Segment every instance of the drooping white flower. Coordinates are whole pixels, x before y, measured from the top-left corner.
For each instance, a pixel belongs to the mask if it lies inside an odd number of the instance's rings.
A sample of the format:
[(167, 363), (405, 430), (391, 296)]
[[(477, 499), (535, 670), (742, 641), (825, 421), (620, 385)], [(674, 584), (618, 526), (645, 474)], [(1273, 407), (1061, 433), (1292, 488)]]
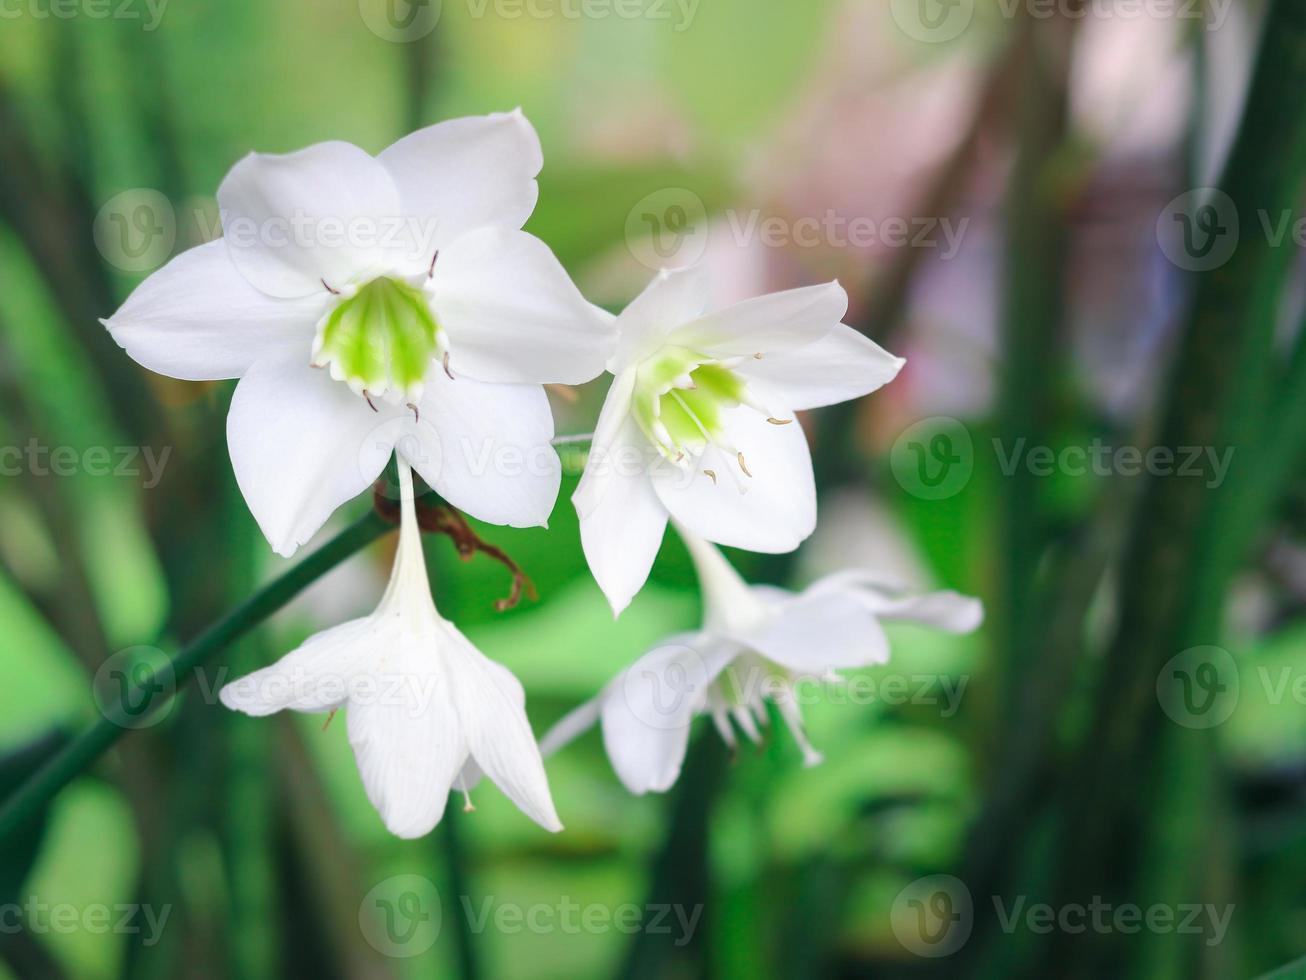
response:
[(616, 613), (620, 613), (646, 580), (670, 516), (710, 541), (760, 552), (790, 552), (813, 531), (816, 517), (815, 485), (806, 439), (793, 413), (862, 396), (890, 381), (905, 363), (841, 322), (848, 298), (837, 282), (761, 296), (706, 313), (707, 281), (699, 267), (663, 272), (616, 318), (617, 345), (608, 367), (615, 376), (599, 418), (584, 476), (574, 495), (587, 562)]
[(416, 520), (410, 467), (400, 456), (401, 524), (399, 544), (390, 582), (373, 614), (321, 632), (274, 664), (224, 686), (219, 695), (224, 706), (256, 717), (287, 709), (306, 712), (344, 711), (349, 738), (367, 794), (391, 833), (407, 838), (423, 836), (440, 822), (451, 788), (468, 791), (484, 773), (526, 814), (549, 831), (561, 830), (539, 752), (524, 710), (524, 691), (510, 671), (482, 655), (454, 625), (439, 615), (431, 596)]
[(670, 637), (624, 670), (596, 697), (562, 719), (540, 742), (547, 755), (598, 722), (607, 753), (620, 780), (633, 794), (667, 790), (677, 780), (688, 745), (691, 722), (700, 714), (709, 714), (722, 738), (734, 749), (737, 729), (755, 743), (768, 720), (765, 701), (774, 703), (810, 766), (823, 759), (808, 741), (801, 717), (802, 692), (839, 679), (836, 671), (886, 663), (890, 653), (881, 621), (910, 621), (954, 633), (970, 632), (983, 620), (980, 601), (949, 591), (918, 595), (903, 595), (876, 582), (867, 572), (849, 571), (830, 575), (797, 594), (772, 586), (749, 586), (714, 546), (678, 527), (689, 548), (701, 583), (706, 613), (702, 630)]
[(288, 557), (318, 530), (335, 508), (372, 484), (395, 448), (453, 505), (487, 522), (527, 527), (545, 523), (558, 491), (561, 464), (552, 448), (553, 422), (542, 383), (583, 383), (600, 373), (611, 349), (611, 331), (599, 312), (586, 303), (546, 245), (519, 229), (534, 208), (542, 159), (538, 137), (520, 111), (448, 121), (414, 132), (374, 157), (347, 142), (326, 142), (286, 155), (251, 154), (237, 163), (217, 190), (224, 237), (183, 253), (145, 280), (106, 325), (131, 357), (154, 372), (186, 380), (240, 379), (228, 417), (228, 443), (237, 480), (258, 523), (277, 552)]

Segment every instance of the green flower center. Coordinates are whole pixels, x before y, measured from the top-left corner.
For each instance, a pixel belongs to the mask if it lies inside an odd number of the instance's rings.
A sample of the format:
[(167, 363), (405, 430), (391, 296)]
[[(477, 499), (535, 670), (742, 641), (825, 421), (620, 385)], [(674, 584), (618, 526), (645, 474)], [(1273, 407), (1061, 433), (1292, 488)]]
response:
[(381, 276), (346, 294), (319, 323), (313, 354), (313, 366), (330, 367), (333, 378), (346, 381), (354, 391), (367, 396), (390, 396), (392, 401), (404, 396), (413, 402), (420, 398), (422, 383), (433, 361), (447, 344), (423, 291), (418, 287), (398, 279)]
[(720, 444), (724, 441), (723, 412), (749, 400), (745, 382), (728, 367), (686, 348), (670, 347), (664, 349), (639, 367), (632, 408), (637, 424), (664, 457), (678, 462), (687, 454), (696, 456), (710, 444)]

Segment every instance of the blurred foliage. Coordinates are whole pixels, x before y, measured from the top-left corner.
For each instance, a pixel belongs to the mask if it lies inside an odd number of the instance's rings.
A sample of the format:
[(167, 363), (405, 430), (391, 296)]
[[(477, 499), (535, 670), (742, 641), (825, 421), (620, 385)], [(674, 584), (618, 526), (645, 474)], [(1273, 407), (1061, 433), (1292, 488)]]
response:
[[(910, 45), (862, 3), (703, 1), (684, 30), (673, 20), (504, 18), (447, 0), (436, 33), (412, 46), (386, 43), (366, 30), (356, 3), (170, 3), (156, 32), (116, 19), (15, 16), (0, 23), (0, 332), (0, 445), (169, 447), (163, 481), (147, 490), (141, 476), (0, 479), (1, 785), (24, 747), (57, 726), (75, 731), (96, 717), (89, 678), (111, 652), (140, 644), (172, 650), (286, 563), (270, 555), (233, 486), (222, 435), (230, 384), (185, 384), (148, 376), (108, 343), (90, 314), (108, 315), (139, 278), (98, 260), (90, 236), (96, 211), (116, 193), (159, 188), (178, 210), (178, 252), (216, 229), (213, 192), (231, 164), (249, 150), (282, 151), (337, 137), (377, 152), (417, 121), (524, 106), (546, 148), (539, 207), (529, 224), (587, 289), (630, 294), (648, 273), (630, 258), (624, 227), (635, 202), (665, 187), (692, 191), (711, 213), (820, 198), (823, 170), (788, 184), (795, 134), (840, 157), (862, 96), (923, 106), (927, 72), (1004, 58), (1010, 24), (984, 3), (971, 47)], [(1010, 762), (992, 747), (1033, 738), (1028, 801), (1002, 830), (1001, 892), (1016, 888), (1052, 900), (1055, 869), (1079, 842), (1056, 839), (1054, 803), (1077, 778), (1074, 748), (1092, 743), (1093, 705), (1114, 680), (1097, 672), (1118, 605), (1119, 548), (1073, 600), (1071, 627), (1061, 625), (1058, 569), (1074, 572), (1107, 529), (1101, 515), (1121, 480), (1059, 473), (1037, 486), (1028, 566), (1027, 656), (1016, 671), (987, 634), (956, 638), (906, 626), (892, 630), (893, 663), (864, 673), (873, 684), (907, 678), (908, 698), (812, 707), (808, 725), (827, 762), (810, 770), (783, 735), (714, 772), (703, 749), (690, 755), (708, 776), (665, 797), (632, 798), (620, 787), (593, 733), (548, 763), (566, 834), (545, 836), (488, 785), (476, 790), (476, 813), (453, 817), (471, 906), (643, 905), (651, 894), (693, 894), (698, 870), (707, 878), (705, 931), (691, 951), (641, 948), (620, 931), (480, 931), (470, 937), (481, 975), (514, 979), (618, 975), (636, 948), (653, 976), (926, 976), (928, 964), (905, 950), (892, 929), (895, 898), (915, 878), (964, 868), (977, 824)], [(0, 976), (137, 977), (458, 975), (455, 918), (463, 914), (442, 832), (416, 842), (390, 838), (364, 797), (341, 725), (310, 716), (254, 722), (225, 713), (206, 691), (286, 651), (322, 626), (370, 609), (385, 579), (390, 541), (324, 578), (270, 623), (211, 663), (160, 725), (135, 735), (56, 800), (41, 834), (5, 842), (3, 890), (77, 908), (143, 902), (172, 910), (162, 942), (77, 929), (0, 938)], [(1118, 861), (1146, 883), (1201, 856), (1214, 867), (1196, 899), (1236, 903), (1233, 936), (1218, 954), (1185, 947), (1148, 976), (1248, 976), (1306, 953), (1306, 709), (1292, 687), (1306, 675), (1303, 586), (1265, 557), (1277, 546), (1298, 557), (1306, 543), (1298, 479), (1295, 508), (1274, 509), (1250, 551), (1217, 639), (1235, 652), (1241, 695), (1231, 719), (1199, 756), (1160, 749), (1145, 789), (1164, 841)], [(577, 476), (572, 465), (548, 531), (477, 527), (530, 573), (542, 598), (500, 616), (491, 605), (509, 586), (503, 568), (483, 557), (462, 563), (444, 539), (426, 542), (440, 610), (524, 682), (532, 724), (541, 732), (663, 636), (696, 623), (696, 583), (682, 547), (669, 537), (648, 587), (615, 623), (586, 569), (569, 500)], [(978, 451), (970, 484), (942, 501), (903, 492), (886, 459), (893, 439), (926, 405), (888, 391), (865, 403), (850, 441), (828, 435), (821, 412), (809, 419), (817, 455), (853, 457), (858, 513), (889, 515), (890, 539), (843, 525), (819, 532), (808, 552), (852, 543), (869, 566), (900, 550), (923, 581), (980, 595), (1002, 616), (1011, 486), (989, 446), (1006, 431), (988, 403), (962, 413)], [(1157, 404), (1135, 405), (1124, 420), (1068, 362), (1072, 337), (1039, 314), (1050, 352), (1008, 383), (1052, 389), (1037, 421), (1052, 448), (1143, 438)], [(372, 884), (397, 873), (428, 876), (444, 894), (444, 932), (431, 952), (411, 960), (382, 958), (360, 935), (357, 904)], [(991, 934), (966, 950), (965, 975), (1039, 975), (1039, 937)], [(1034, 177), (1092, 171), (1091, 140), (1071, 130), (1040, 144), (1026, 162)], [(1000, 689), (1056, 693), (1047, 729), (1016, 730)], [(562, 433), (592, 428), (603, 382), (554, 403)], [(818, 255), (756, 259), (749, 273), (777, 287), (791, 285), (790, 266), (832, 275)], [(841, 91), (831, 76), (882, 56), (889, 92)], [(892, 260), (858, 255), (828, 262), (874, 266), (853, 306), (865, 307)], [(760, 579), (796, 579), (787, 561), (731, 555)], [(1014, 154), (1017, 91), (987, 139)], [(871, 327), (911, 346), (929, 313)], [(1197, 824), (1183, 782), (1191, 773), (1211, 822)], [(938, 703), (945, 682), (966, 693), (955, 716)], [(915, 173), (897, 173), (886, 193), (916, 192)], [(1044, 671), (1068, 661), (1071, 678), (1041, 686)], [(1000, 210), (991, 173), (978, 211)], [(1182, 304), (1188, 285), (1165, 280), (1171, 307)], [(1164, 391), (1160, 367), (1149, 367), (1148, 392)], [(873, 151), (902, 167), (892, 141)], [(998, 279), (991, 263), (966, 274)]]

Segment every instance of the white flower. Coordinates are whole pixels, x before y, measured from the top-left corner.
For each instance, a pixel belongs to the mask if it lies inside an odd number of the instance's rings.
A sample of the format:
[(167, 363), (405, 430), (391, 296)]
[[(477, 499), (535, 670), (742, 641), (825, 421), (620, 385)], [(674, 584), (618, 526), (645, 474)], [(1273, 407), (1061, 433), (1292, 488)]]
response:
[(691, 552), (704, 594), (705, 618), (702, 630), (672, 637), (625, 669), (596, 697), (561, 720), (540, 742), (547, 755), (599, 722), (605, 748), (619, 778), (633, 794), (667, 790), (678, 778), (689, 740), (690, 723), (700, 714), (709, 714), (722, 738), (733, 748), (736, 744), (735, 726), (756, 743), (767, 720), (765, 701), (773, 702), (800, 747), (807, 765), (819, 764), (821, 757), (808, 741), (801, 718), (799, 690), (839, 680), (836, 671), (888, 662), (890, 650), (880, 621), (911, 621), (955, 633), (970, 632), (982, 621), (982, 608), (978, 600), (947, 591), (915, 596), (897, 594), (858, 570), (825, 577), (798, 595), (772, 586), (749, 586), (715, 547), (678, 527)]
[(348, 734), (367, 795), (392, 833), (407, 838), (425, 835), (441, 820), (451, 787), (467, 792), (484, 772), (526, 814), (551, 832), (561, 829), (548, 787), (541, 757), (525, 714), (523, 687), (507, 669), (483, 656), (453, 624), (440, 616), (431, 597), (415, 515), (411, 472), (401, 457), (398, 461), (402, 511), (399, 547), (389, 585), (374, 614), (319, 633), (276, 663), (225, 686), (219, 694), (223, 705), (258, 717), (286, 709), (307, 712), (345, 711)]
[(237, 480), (258, 523), (276, 551), (288, 557), (317, 531), (336, 507), (369, 487), (396, 448), (448, 502), (487, 522), (529, 527), (546, 522), (560, 483), (560, 462), (551, 446), (553, 423), (542, 383), (583, 383), (600, 373), (611, 349), (611, 331), (598, 311), (584, 300), (546, 245), (519, 229), (534, 208), (542, 159), (538, 137), (520, 111), (447, 121), (413, 133), (374, 157), (347, 142), (324, 142), (287, 155), (250, 154), (235, 165), (217, 192), (225, 237), (182, 253), (140, 285), (106, 325), (131, 357), (154, 372), (187, 380), (240, 379), (228, 417), (228, 443)]
[(670, 516), (709, 541), (772, 554), (793, 550), (812, 532), (817, 517), (813, 473), (805, 436), (793, 412), (860, 397), (893, 379), (904, 363), (841, 322), (848, 298), (837, 282), (765, 295), (705, 314), (707, 287), (703, 272), (693, 268), (661, 273), (616, 319), (617, 346), (608, 367), (615, 377), (600, 415), (584, 476), (574, 496), (587, 561), (616, 614), (625, 608), (647, 578)]

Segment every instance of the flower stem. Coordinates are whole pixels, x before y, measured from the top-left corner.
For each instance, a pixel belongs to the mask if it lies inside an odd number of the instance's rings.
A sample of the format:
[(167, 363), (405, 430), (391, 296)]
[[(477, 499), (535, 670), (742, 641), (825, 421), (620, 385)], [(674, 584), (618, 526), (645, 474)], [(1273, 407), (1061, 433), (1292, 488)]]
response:
[[(170, 663), (179, 689), (197, 666), (265, 620), (315, 580), (392, 529), (392, 525), (374, 511), (370, 511), (293, 568), (260, 589), (177, 653)], [(53, 756), (7, 798), (0, 810), (0, 842), (8, 839), (13, 831), (52, 800), (55, 795), (130, 730), (106, 716)], [(133, 688), (123, 693), (123, 704), (145, 704), (158, 690), (153, 677), (133, 680)], [(163, 694), (160, 704), (176, 694), (172, 691)]]

